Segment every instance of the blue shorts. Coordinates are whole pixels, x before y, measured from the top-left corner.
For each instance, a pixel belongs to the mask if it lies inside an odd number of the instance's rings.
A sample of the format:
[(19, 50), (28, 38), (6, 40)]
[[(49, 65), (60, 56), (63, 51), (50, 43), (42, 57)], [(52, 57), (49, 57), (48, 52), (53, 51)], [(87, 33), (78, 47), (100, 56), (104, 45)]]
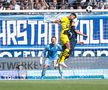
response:
[(57, 61), (57, 59), (51, 60), (48, 58), (47, 57), (44, 63), (44, 64), (49, 66), (53, 63), (55, 62), (53, 61)]

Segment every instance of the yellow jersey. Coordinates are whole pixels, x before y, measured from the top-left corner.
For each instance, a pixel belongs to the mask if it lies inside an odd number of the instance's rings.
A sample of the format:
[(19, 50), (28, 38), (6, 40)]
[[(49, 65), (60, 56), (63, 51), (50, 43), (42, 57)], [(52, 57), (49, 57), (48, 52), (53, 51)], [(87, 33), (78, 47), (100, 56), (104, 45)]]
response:
[(70, 24), (70, 19), (69, 21), (68, 17), (62, 17), (60, 20), (61, 28), (60, 35), (64, 33), (64, 31), (69, 30)]

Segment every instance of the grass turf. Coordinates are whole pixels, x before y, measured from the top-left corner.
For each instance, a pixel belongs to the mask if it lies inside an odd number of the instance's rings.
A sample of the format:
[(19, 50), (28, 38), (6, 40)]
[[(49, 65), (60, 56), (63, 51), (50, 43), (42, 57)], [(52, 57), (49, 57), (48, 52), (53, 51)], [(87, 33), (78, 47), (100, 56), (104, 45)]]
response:
[(0, 90), (108, 90), (108, 80), (104, 80), (104, 79), (102, 80), (8, 80), (0, 81)]

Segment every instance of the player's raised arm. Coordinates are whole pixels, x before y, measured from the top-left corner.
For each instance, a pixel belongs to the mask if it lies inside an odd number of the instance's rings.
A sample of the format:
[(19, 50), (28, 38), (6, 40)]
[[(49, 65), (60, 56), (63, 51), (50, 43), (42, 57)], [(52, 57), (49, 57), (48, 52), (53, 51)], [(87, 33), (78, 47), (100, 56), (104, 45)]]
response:
[(54, 20), (56, 21), (51, 21), (51, 23), (58, 23), (56, 24), (60, 23), (60, 20)]
[(75, 33), (85, 37), (87, 37), (87, 35), (82, 33), (78, 30), (76, 28), (78, 24), (77, 18), (75, 18), (75, 19), (71, 21), (71, 26)]
[(80, 36), (89, 37), (87, 35), (82, 33), (78, 30), (74, 30), (77, 34), (82, 35)]
[(58, 20), (53, 20), (55, 21), (51, 20), (46, 21), (48, 20), (44, 20), (45, 23), (52, 23), (59, 24), (60, 22), (59, 18)]

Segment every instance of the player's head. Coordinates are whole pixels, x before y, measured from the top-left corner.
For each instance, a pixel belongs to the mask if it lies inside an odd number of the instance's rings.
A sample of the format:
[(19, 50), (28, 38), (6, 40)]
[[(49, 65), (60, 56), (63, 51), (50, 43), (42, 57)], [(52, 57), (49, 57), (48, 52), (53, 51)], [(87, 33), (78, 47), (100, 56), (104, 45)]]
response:
[(56, 37), (54, 35), (51, 39), (51, 43), (54, 44), (56, 43)]
[(71, 13), (70, 16), (70, 20), (77, 18), (77, 15), (75, 13)]

